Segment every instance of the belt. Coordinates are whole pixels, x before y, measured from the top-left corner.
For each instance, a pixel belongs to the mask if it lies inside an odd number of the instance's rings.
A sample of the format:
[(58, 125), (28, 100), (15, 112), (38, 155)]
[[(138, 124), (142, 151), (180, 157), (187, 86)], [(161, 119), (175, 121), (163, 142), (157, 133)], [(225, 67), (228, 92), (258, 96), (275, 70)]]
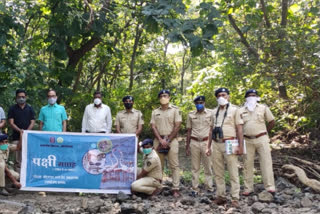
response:
[(266, 133), (268, 132), (264, 132), (262, 133), (261, 133), (255, 136), (250, 136), (244, 135), (245, 138), (251, 139), (255, 139), (268, 134)]
[(194, 140), (199, 142), (208, 140), (208, 136), (203, 138), (199, 138), (191, 136), (190, 138)]
[(168, 135), (160, 135), (160, 136), (162, 139), (167, 138), (168, 138)]
[(106, 131), (95, 132), (91, 132), (87, 130), (86, 129), (86, 133), (106, 133)]
[(229, 138), (225, 138), (214, 142), (219, 143), (225, 143), (225, 141), (229, 140), (233, 140), (237, 138), (235, 137), (231, 137)]

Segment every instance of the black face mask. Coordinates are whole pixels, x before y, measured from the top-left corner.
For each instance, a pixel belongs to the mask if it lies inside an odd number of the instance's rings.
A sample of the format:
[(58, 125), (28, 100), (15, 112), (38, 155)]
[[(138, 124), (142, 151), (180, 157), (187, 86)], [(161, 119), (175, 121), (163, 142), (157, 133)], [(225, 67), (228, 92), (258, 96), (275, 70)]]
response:
[(133, 105), (133, 103), (124, 103), (125, 108), (127, 109), (131, 109)]

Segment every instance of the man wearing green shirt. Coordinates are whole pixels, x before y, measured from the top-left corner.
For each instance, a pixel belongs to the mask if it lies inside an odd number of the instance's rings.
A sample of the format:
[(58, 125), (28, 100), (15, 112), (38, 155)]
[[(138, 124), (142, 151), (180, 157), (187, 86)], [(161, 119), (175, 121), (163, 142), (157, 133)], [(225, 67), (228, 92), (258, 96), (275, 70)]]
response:
[(39, 117), (40, 123), (40, 130), (46, 131), (65, 132), (66, 132), (67, 120), (67, 115), (64, 107), (56, 103), (57, 99), (56, 91), (52, 89), (51, 88), (48, 92), (47, 96), (48, 100), (48, 105), (42, 107), (40, 111)]

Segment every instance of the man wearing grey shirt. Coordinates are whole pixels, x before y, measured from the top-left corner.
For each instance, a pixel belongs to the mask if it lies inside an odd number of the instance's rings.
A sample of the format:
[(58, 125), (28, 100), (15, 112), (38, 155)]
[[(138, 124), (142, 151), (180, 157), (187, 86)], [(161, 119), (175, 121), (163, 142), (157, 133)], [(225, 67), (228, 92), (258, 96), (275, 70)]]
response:
[(4, 111), (2, 107), (0, 107), (0, 135), (2, 133), (2, 129), (5, 127), (6, 123), (6, 119)]

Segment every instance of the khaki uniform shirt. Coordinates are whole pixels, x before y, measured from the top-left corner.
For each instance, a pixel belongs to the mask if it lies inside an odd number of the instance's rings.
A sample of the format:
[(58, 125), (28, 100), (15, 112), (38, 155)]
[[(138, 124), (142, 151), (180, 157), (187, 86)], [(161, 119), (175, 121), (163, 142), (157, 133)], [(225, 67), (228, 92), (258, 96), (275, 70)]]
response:
[[(230, 103), (227, 112), (227, 114), (224, 120), (223, 126), (222, 126), (224, 138), (227, 138), (236, 137), (236, 125), (244, 124), (243, 123), (243, 122), (240, 115), (239, 108), (236, 106)], [(216, 114), (219, 107), (218, 105), (213, 111), (212, 115), (213, 119), (212, 118), (212, 123), (213, 129), (215, 126), (220, 127), (222, 127), (221, 126), (227, 106), (226, 105), (224, 109), (221, 109), (220, 108), (218, 117), (216, 119)]]
[(274, 118), (274, 117), (270, 110), (266, 105), (258, 104), (257, 105), (253, 112), (250, 112), (245, 106), (240, 108), (240, 112), (242, 119), (244, 123), (243, 129), (244, 135), (251, 136), (256, 136), (261, 133), (266, 132), (267, 132), (266, 121), (269, 122), (275, 119)]
[(122, 133), (136, 133), (137, 130), (139, 125), (143, 125), (144, 123), (143, 116), (140, 110), (132, 109), (129, 113), (125, 110), (121, 111), (117, 113), (116, 118), (115, 125), (120, 125), (120, 129)]
[(181, 122), (182, 120), (181, 113), (178, 107), (170, 104), (169, 105), (168, 109), (164, 110), (160, 109), (162, 108), (160, 107), (152, 111), (152, 114), (150, 124), (155, 124), (156, 127), (160, 135), (165, 136), (169, 135), (173, 130), (174, 126), (176, 122)]
[(212, 110), (208, 109), (205, 108), (203, 112), (199, 112), (196, 110), (189, 113), (187, 119), (187, 127), (188, 129), (191, 128), (191, 136), (198, 138), (203, 138), (208, 137), (210, 129), (210, 128), (212, 125), (212, 118), (213, 120), (212, 114)]
[(5, 150), (0, 150), (0, 162), (1, 160), (6, 161), (8, 159), (9, 153), (9, 149)]
[(162, 180), (162, 171), (161, 162), (159, 157), (155, 150), (151, 150), (153, 151), (148, 155), (144, 155), (143, 159), (144, 161), (143, 169), (148, 172), (147, 176), (150, 177), (152, 177), (159, 180)]

